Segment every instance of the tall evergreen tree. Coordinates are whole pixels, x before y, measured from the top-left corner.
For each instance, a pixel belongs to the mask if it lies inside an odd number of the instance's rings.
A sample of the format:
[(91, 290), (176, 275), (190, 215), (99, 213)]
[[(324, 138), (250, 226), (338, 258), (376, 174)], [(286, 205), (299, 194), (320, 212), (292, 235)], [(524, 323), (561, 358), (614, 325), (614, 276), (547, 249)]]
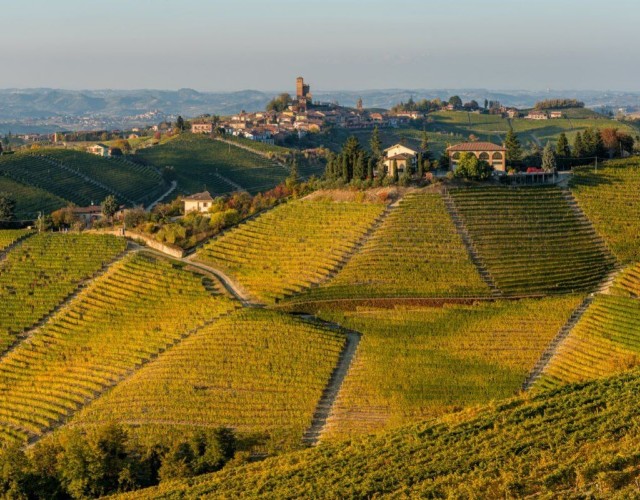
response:
[(394, 159), (392, 162), (392, 168), (391, 166), (392, 172), (392, 178), (394, 182), (398, 182), (399, 178), (399, 174), (398, 169), (397, 160)]
[(13, 219), (15, 215), (15, 211), (16, 203), (15, 199), (8, 193), (4, 192), (0, 192), (0, 220), (8, 221)]
[(557, 169), (556, 161), (556, 157), (550, 142), (547, 143), (543, 151), (542, 158), (542, 169), (546, 172), (553, 172)]
[(417, 154), (416, 173), (418, 178), (422, 178), (424, 175), (424, 162), (422, 153), (421, 152)]
[(423, 130), (422, 135), (422, 137), (420, 147), (420, 151), (423, 152), (427, 152), (429, 149), (429, 145), (428, 136), (426, 130)]
[(573, 156), (577, 158), (581, 158), (586, 156), (585, 151), (583, 140), (581, 133), (578, 131), (574, 139), (573, 146)]
[(561, 158), (568, 158), (571, 154), (568, 140), (566, 135), (563, 131), (559, 137), (557, 142), (556, 149), (556, 155)]
[(518, 137), (512, 129), (510, 129), (506, 136), (504, 145), (506, 149), (506, 159), (510, 161), (519, 161), (522, 157), (522, 150), (520, 142)]
[(377, 126), (375, 126), (372, 134), (370, 140), (370, 149), (373, 156), (377, 161), (382, 155), (382, 144), (379, 135), (379, 130)]
[(360, 180), (364, 178), (365, 172), (365, 161), (364, 152), (360, 151), (357, 156), (353, 169), (353, 180)]
[(367, 169), (367, 178), (369, 179), (373, 179), (374, 175), (374, 169), (375, 161), (374, 159), (371, 155), (368, 160)]
[(599, 129), (594, 130), (594, 145), (595, 143), (594, 154), (595, 156), (602, 157), (606, 155), (606, 148), (603, 140), (602, 135)]
[(349, 182), (351, 179), (350, 171), (349, 166), (349, 159), (347, 155), (343, 153), (342, 153), (341, 157), (342, 161), (342, 172), (341, 176), (344, 182)]
[(584, 149), (584, 155), (590, 157), (595, 156), (596, 152), (596, 140), (594, 130), (591, 128), (587, 128), (584, 132), (582, 138), (583, 145)]

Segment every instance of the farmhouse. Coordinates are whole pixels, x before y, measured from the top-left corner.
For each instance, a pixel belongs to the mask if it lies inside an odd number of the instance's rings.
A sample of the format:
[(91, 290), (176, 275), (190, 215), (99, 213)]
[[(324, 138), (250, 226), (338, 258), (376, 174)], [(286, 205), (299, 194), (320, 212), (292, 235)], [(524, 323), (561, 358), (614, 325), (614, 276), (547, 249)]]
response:
[(458, 161), (463, 153), (472, 153), (480, 160), (484, 160), (496, 170), (502, 171), (506, 171), (506, 149), (502, 146), (487, 142), (468, 142), (455, 145), (450, 147), (446, 150), (449, 157), (450, 165), (450, 169), (454, 171)]
[(536, 120), (547, 120), (548, 116), (546, 112), (544, 111), (533, 110), (528, 113), (525, 117), (525, 119)]
[(191, 132), (195, 134), (211, 134), (213, 131), (213, 124), (210, 122), (193, 122), (191, 128)]
[(199, 193), (183, 198), (184, 208), (184, 214), (195, 211), (202, 213), (207, 213), (213, 202), (213, 198), (207, 190), (203, 192)]
[(558, 119), (563, 117), (563, 115), (562, 111), (551, 111), (550, 114), (550, 118), (553, 119)]
[(87, 148), (87, 152), (96, 155), (104, 157), (106, 157), (110, 156), (110, 148), (104, 144), (100, 143), (94, 145)]
[(390, 175), (393, 175), (393, 166), (395, 165), (398, 170), (398, 174), (402, 174), (407, 170), (407, 166), (414, 166), (418, 152), (402, 144), (399, 143), (384, 150), (384, 156), (383, 161), (385, 172)]

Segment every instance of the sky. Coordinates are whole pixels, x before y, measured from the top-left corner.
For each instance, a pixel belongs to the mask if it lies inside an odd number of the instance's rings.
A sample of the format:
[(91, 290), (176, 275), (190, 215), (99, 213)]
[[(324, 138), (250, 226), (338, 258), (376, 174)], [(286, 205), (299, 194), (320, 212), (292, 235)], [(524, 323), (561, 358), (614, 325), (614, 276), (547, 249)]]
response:
[(168, 89), (191, 88), (201, 91), (228, 91), (250, 89), (269, 91), (289, 90), (295, 77), (302, 74), (315, 90), (486, 88), (499, 90), (526, 89), (625, 90), (640, 91), (640, 3), (636, 0), (331, 0), (112, 0), (105, 2), (82, 0), (21, 0), (2, 5), (0, 31), (0, 88), (131, 89)]

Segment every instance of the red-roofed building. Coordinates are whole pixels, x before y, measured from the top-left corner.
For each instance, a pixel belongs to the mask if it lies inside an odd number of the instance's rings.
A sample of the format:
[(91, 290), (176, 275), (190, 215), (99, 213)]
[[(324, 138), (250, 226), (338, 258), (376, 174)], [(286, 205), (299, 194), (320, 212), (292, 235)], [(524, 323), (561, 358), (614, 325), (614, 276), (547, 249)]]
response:
[(446, 150), (450, 160), (450, 169), (455, 170), (458, 161), (463, 153), (472, 153), (480, 160), (484, 160), (496, 170), (506, 171), (506, 149), (502, 146), (487, 142), (468, 142), (451, 146)]

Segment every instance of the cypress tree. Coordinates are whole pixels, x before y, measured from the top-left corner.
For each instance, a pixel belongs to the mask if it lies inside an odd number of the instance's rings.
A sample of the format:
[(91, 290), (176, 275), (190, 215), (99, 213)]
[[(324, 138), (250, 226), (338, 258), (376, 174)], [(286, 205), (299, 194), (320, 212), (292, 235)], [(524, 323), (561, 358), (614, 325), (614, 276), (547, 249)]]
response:
[(594, 156), (596, 152), (596, 141), (594, 132), (592, 128), (587, 128), (584, 132), (582, 138), (583, 145), (584, 151), (584, 156)]
[(506, 149), (506, 159), (510, 161), (519, 161), (522, 157), (522, 150), (520, 142), (518, 138), (513, 129), (510, 129), (506, 137), (504, 145)]
[(394, 182), (398, 182), (399, 178), (398, 168), (397, 164), (397, 160), (394, 159), (392, 162), (392, 178)]
[(606, 154), (606, 149), (599, 129), (594, 130), (594, 140), (595, 148), (594, 154), (599, 157), (607, 155)]
[(417, 177), (421, 179), (424, 175), (424, 168), (423, 157), (422, 153), (418, 153), (417, 160)]
[(547, 143), (543, 151), (542, 158), (542, 169), (546, 172), (554, 172), (557, 166), (556, 163), (556, 159), (555, 154), (551, 146), (550, 142)]
[(357, 156), (355, 163), (354, 161), (353, 174), (353, 179), (360, 180), (364, 178), (365, 170), (365, 163), (364, 152), (361, 151)]
[(369, 179), (373, 179), (374, 175), (374, 165), (375, 161), (373, 157), (369, 157), (368, 161), (367, 170), (367, 178)]
[(585, 156), (585, 150), (583, 141), (582, 136), (580, 132), (578, 132), (575, 137), (574, 139), (573, 148), (573, 156), (577, 158), (581, 158)]
[(348, 156), (344, 153), (341, 155), (342, 159), (342, 172), (341, 176), (345, 183), (350, 181)]
[(370, 140), (370, 147), (372, 154), (375, 158), (380, 158), (382, 155), (382, 144), (379, 135), (379, 131), (377, 126), (375, 126), (372, 134)]
[(556, 155), (562, 158), (566, 158), (570, 156), (570, 150), (568, 140), (566, 135), (563, 131), (559, 137), (557, 142), (556, 149)]

